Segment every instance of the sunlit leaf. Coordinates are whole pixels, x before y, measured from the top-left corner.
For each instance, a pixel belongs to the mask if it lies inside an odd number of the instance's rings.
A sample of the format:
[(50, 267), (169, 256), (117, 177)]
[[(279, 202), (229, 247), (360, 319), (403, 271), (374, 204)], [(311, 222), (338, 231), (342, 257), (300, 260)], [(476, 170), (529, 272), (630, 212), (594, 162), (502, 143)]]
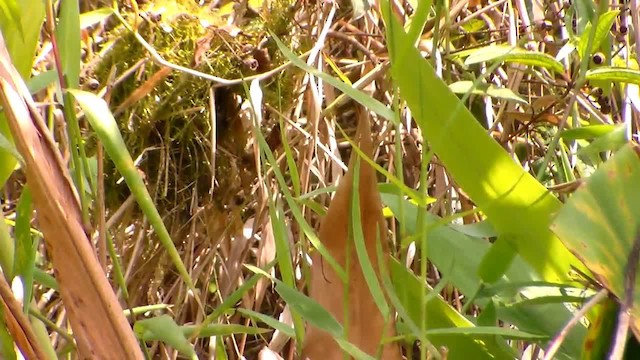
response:
[(596, 125), (591, 125), (578, 127), (562, 131), (561, 136), (565, 141), (583, 139), (590, 139), (597, 138), (604, 135), (608, 134), (616, 129), (616, 125), (608, 124), (600, 124)]
[(171, 317), (167, 315), (160, 315), (162, 316), (136, 321), (133, 329), (139, 338), (145, 341), (161, 341), (177, 350), (184, 355), (191, 356), (195, 355), (194, 349), (181, 329)]
[(597, 80), (628, 83), (640, 84), (640, 71), (632, 69), (627, 68), (613, 67), (599, 67), (599, 68), (588, 70), (586, 74), (586, 80)]
[[(601, 166), (587, 181), (586, 185), (576, 192), (559, 212), (552, 225), (553, 230), (573, 253), (584, 261), (587, 266), (602, 284), (620, 299), (625, 298), (625, 288), (626, 268), (630, 251), (640, 232), (640, 189), (637, 185), (640, 181), (640, 162), (636, 148), (628, 144)], [(636, 330), (640, 330), (640, 293), (639, 289), (640, 277), (636, 277), (636, 288), (632, 313), (632, 325)]]
[(480, 337), (488, 335), (498, 335), (508, 339), (537, 340), (545, 339), (547, 336), (538, 335), (502, 327), (479, 327), (464, 327), (440, 329), (435, 329), (427, 330), (427, 334), (432, 335), (471, 335), (471, 337)]
[(528, 51), (524, 49), (511, 47), (512, 46), (493, 45), (481, 48), (475, 51), (465, 60), (465, 64), (469, 65), (484, 62), (502, 61), (507, 62), (511, 62), (525, 65), (542, 67), (557, 73), (564, 73), (564, 66), (560, 62), (553, 57), (545, 53)]
[(584, 32), (580, 38), (577, 49), (581, 58), (585, 56), (586, 53), (591, 54), (598, 50), (606, 37), (610, 34), (611, 28), (619, 13), (619, 10), (612, 10), (599, 16), (596, 26), (595, 32), (591, 49), (587, 52), (587, 49), (590, 32), (591, 24), (587, 25)]
[(474, 81), (459, 81), (449, 85), (449, 89), (455, 93), (460, 94), (465, 94), (470, 93), (476, 95), (483, 95), (501, 99), (510, 100), (520, 103), (527, 103), (527, 101), (525, 100), (510, 89), (506, 88), (499, 88), (492, 84), (481, 83), (474, 86)]

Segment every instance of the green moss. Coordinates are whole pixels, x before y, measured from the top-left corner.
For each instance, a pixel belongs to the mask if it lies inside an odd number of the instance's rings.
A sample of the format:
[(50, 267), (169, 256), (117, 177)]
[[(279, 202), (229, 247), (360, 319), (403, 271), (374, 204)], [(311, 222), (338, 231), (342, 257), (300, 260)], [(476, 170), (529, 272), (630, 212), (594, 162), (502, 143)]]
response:
[[(168, 211), (191, 201), (193, 187), (197, 184), (196, 190), (202, 198), (207, 198), (211, 182), (211, 165), (210, 82), (174, 70), (149, 90), (147, 95), (129, 106), (116, 117), (129, 151), (134, 158), (145, 153), (139, 166), (146, 176), (161, 211)], [(242, 33), (234, 38), (219, 28), (205, 28), (201, 25), (202, 15), (208, 23), (220, 22), (220, 17), (214, 13), (204, 12), (190, 1), (157, 1), (155, 7), (167, 7), (160, 22), (140, 22), (138, 31), (164, 59), (172, 63), (227, 79), (246, 77), (282, 65), (285, 60), (273, 42), (267, 39), (270, 30), (287, 42), (293, 8), (291, 0), (274, 0), (270, 9), (265, 9), (243, 26)], [(221, 205), (231, 202), (230, 196), (244, 190), (248, 194), (250, 184), (255, 178), (255, 170), (248, 166), (244, 152), (247, 135), (238, 130), (237, 105), (234, 101), (234, 93), (246, 97), (242, 86), (216, 89), (216, 100), (218, 147), (226, 150), (217, 152), (216, 163), (217, 192), (213, 201)], [(109, 33), (114, 42), (112, 49), (96, 68), (94, 76), (100, 83), (105, 83), (115, 66), (116, 78), (149, 55), (130, 32), (118, 26)], [(149, 60), (133, 74), (113, 88), (111, 96), (112, 109), (116, 108), (130, 97), (132, 93), (147, 83), (161, 68)], [(289, 70), (263, 82), (264, 100), (275, 107), (286, 106), (292, 101), (295, 83), (293, 71)], [(250, 61), (259, 55), (255, 49), (266, 49), (268, 63), (261, 63), (261, 69), (252, 68)], [(116, 205), (128, 195), (124, 186), (116, 186), (106, 191), (113, 191), (111, 197)], [(113, 184), (119, 176), (113, 168), (109, 169), (111, 178), (106, 182)], [(196, 62), (195, 55), (197, 49), (203, 50)], [(246, 180), (239, 182), (238, 177)]]

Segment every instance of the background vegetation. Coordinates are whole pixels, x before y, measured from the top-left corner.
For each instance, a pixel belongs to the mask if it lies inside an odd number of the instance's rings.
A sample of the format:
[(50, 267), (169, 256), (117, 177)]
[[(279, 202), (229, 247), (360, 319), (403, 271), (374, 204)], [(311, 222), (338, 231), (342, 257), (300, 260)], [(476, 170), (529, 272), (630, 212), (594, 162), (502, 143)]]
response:
[[(315, 234), (351, 153), (356, 125), (355, 102), (366, 108), (374, 129), (375, 156), (363, 159), (376, 168), (389, 229), (392, 260), (376, 275), (364, 276), (379, 309), (396, 323), (398, 341), (406, 358), (554, 358), (567, 359), (634, 358), (640, 333), (640, 293), (635, 290), (640, 244), (640, 152), (637, 148), (640, 106), (638, 2), (438, 1), (314, 1), (292, 0), (210, 1), (178, 0), (144, 1), (0, 1), (0, 101), (0, 180), (3, 218), (0, 222), (0, 312), (0, 355), (5, 359), (104, 356), (119, 358), (296, 358), (300, 353), (307, 323), (327, 331), (354, 359), (372, 358), (349, 343), (342, 325), (306, 295), (310, 253), (327, 254)], [(345, 271), (328, 256), (325, 262), (339, 274)], [(356, 230), (354, 246), (363, 242)]]

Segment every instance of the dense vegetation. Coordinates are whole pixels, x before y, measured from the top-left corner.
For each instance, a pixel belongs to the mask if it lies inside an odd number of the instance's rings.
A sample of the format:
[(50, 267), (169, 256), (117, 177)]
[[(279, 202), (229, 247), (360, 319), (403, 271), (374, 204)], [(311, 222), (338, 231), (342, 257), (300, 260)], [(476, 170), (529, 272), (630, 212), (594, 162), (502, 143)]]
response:
[[(147, 358), (292, 359), (332, 345), (356, 359), (389, 358), (397, 345), (405, 358), (496, 359), (568, 359), (635, 358), (640, 332), (640, 292), (636, 291), (640, 241), (640, 149), (637, 144), (640, 125), (640, 31), (638, 2), (439, 1), (383, 0), (371, 5), (366, 0), (336, 1), (281, 0), (219, 1), (171, 0), (148, 1), (0, 0), (0, 181), (3, 218), (0, 222), (0, 357), (8, 359), (75, 357)], [(373, 316), (336, 319), (332, 314), (350, 314), (367, 303)], [(365, 335), (377, 328), (391, 329), (388, 333)]]

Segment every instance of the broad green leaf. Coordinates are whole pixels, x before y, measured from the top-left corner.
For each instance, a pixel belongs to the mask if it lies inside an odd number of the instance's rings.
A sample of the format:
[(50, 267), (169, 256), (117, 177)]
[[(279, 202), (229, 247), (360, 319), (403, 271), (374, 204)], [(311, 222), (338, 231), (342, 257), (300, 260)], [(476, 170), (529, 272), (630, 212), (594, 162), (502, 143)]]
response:
[(22, 1), (10, 0), (5, 3), (11, 7), (11, 15), (7, 18), (0, 16), (0, 28), (10, 55), (16, 68), (23, 79), (29, 79), (33, 62), (33, 58), (36, 50), (42, 25), (44, 21), (45, 13), (44, 1), (39, 0), (35, 1)]
[(94, 94), (79, 90), (68, 89), (69, 93), (74, 97), (85, 113), (87, 119), (93, 128), (115, 166), (122, 175), (143, 212), (151, 224), (181, 277), (193, 292), (198, 293), (184, 264), (167, 230), (139, 173), (136, 168), (124, 142), (114, 118), (105, 101)]
[(596, 360), (605, 359), (611, 349), (612, 341), (615, 337), (616, 325), (620, 307), (617, 300), (606, 296), (602, 303), (598, 304), (598, 314), (590, 324), (587, 335), (585, 339), (584, 347), (582, 355), (582, 360)]
[[(585, 291), (584, 287), (577, 288), (561, 283), (551, 283), (543, 281), (511, 281), (507, 282), (502, 282), (486, 286), (482, 290), (477, 293), (477, 299), (488, 297), (491, 297), (502, 294), (531, 293), (536, 293), (535, 289), (544, 289), (543, 293), (546, 294), (552, 293), (565, 294), (571, 293), (576, 294), (584, 293)], [(514, 268), (509, 271), (513, 272)]]
[(501, 279), (511, 265), (516, 255), (515, 251), (511, 245), (511, 241), (504, 237), (508, 237), (510, 235), (503, 235), (498, 237), (489, 250), (483, 257), (478, 269), (478, 275), (484, 282), (492, 284)]
[(59, 19), (56, 29), (56, 37), (59, 50), (62, 69), (66, 79), (66, 86), (69, 88), (78, 88), (80, 75), (81, 46), (79, 4), (78, 0), (61, 0)]
[(493, 299), (490, 299), (480, 313), (477, 318), (477, 322), (478, 326), (495, 326), (498, 320), (497, 316), (495, 300), (494, 302)]
[(471, 237), (480, 238), (485, 238), (498, 237), (493, 227), (489, 222), (485, 220), (485, 221), (469, 224), (451, 224), (450, 227), (459, 232)]
[[(633, 243), (639, 238), (640, 230), (640, 163), (637, 146), (627, 145), (601, 166), (569, 200), (558, 214), (552, 225), (553, 231), (559, 236), (569, 249), (579, 257), (596, 276), (603, 286), (622, 300), (625, 296), (625, 283), (627, 262)], [(636, 277), (634, 300), (632, 311), (632, 325), (636, 330), (640, 330), (640, 293), (639, 289), (640, 277)]]
[(410, 26), (408, 32), (409, 38), (416, 42), (419, 38), (423, 32), (424, 27), (429, 17), (429, 13), (431, 9), (432, 4), (432, 0), (420, 0), (417, 5), (417, 9), (413, 4), (412, 7), (417, 10), (413, 14), (410, 19)]
[[(0, 24), (9, 24), (17, 29), (19, 34), (23, 40), (25, 35), (22, 26), (20, 16), (21, 18), (21, 11), (16, 0), (4, 0), (0, 2)], [(0, 29), (4, 32), (8, 25), (0, 25)]]
[(616, 125), (608, 124), (599, 124), (597, 125), (593, 125), (583, 126), (562, 131), (561, 138), (566, 141), (584, 139), (591, 139), (600, 137), (609, 133), (616, 129)]
[(577, 154), (579, 156), (594, 156), (603, 151), (616, 151), (627, 143), (625, 124), (617, 124), (613, 130), (601, 136), (594, 140), (586, 147), (579, 150)]
[(320, 305), (312, 299), (280, 281), (276, 281), (276, 290), (282, 298), (290, 307), (298, 312), (309, 324), (329, 333), (335, 338), (342, 338), (344, 334), (343, 327), (331, 314)]
[(33, 77), (26, 81), (27, 88), (32, 95), (46, 88), (50, 85), (54, 83), (58, 80), (58, 75), (56, 70), (50, 70), (39, 74)]
[(553, 282), (567, 280), (571, 266), (584, 269), (580, 263), (549, 230), (551, 215), (560, 208), (560, 202), (508, 155), (501, 146), (492, 139), (458, 98), (436, 74), (430, 65), (407, 39), (402, 28), (391, 14), (388, 1), (384, 1), (381, 7), (384, 11), (392, 66), (392, 76), (399, 88), (401, 96), (406, 101), (430, 146), (455, 180), (487, 216), (499, 235), (508, 234), (512, 246), (538, 273), (542, 279)]
[(479, 326), (476, 327), (470, 326), (468, 327), (463, 327), (440, 329), (432, 329), (427, 331), (427, 335), (468, 335), (472, 338), (481, 337), (489, 335), (498, 335), (508, 339), (533, 340), (540, 340), (548, 338), (542, 335), (533, 334), (517, 330), (501, 327)]
[(578, 53), (582, 59), (587, 53), (592, 54), (597, 51), (610, 33), (611, 28), (619, 13), (619, 10), (611, 10), (599, 16), (596, 26), (592, 46), (587, 52), (589, 36), (590, 36), (591, 23), (587, 25), (584, 32), (580, 38), (578, 45)]
[(520, 103), (526, 104), (528, 102), (525, 100), (510, 89), (506, 88), (499, 88), (492, 84), (481, 83), (474, 86), (474, 81), (459, 81), (449, 85), (449, 89), (453, 92), (459, 94), (465, 94), (470, 93), (476, 95), (488, 96), (501, 99), (510, 100)]
[(279, 321), (270, 316), (247, 309), (239, 308), (238, 312), (250, 318), (256, 319), (263, 322), (268, 325), (274, 329), (279, 331), (291, 338), (295, 337), (295, 333), (294, 328), (290, 326)]
[(564, 66), (560, 62), (553, 57), (545, 53), (528, 51), (524, 49), (500, 45), (491, 45), (479, 49), (475, 51), (465, 60), (465, 64), (469, 65), (484, 62), (500, 61), (517, 63), (525, 65), (542, 67), (557, 73), (564, 73)]
[[(427, 329), (433, 329), (444, 328), (453, 332), (458, 328), (470, 328), (474, 325), (449, 305), (438, 295), (432, 296), (427, 300), (426, 308), (421, 309), (421, 292), (426, 292), (431, 289), (395, 259), (390, 259), (390, 268), (394, 289), (402, 305), (411, 321), (415, 324), (420, 324), (422, 316), (426, 317)], [(428, 339), (436, 346), (445, 346), (449, 351), (448, 356), (452, 359), (506, 359), (513, 358), (512, 354), (503, 350), (503, 348), (484, 341), (467, 336), (460, 336), (449, 333), (427, 330)]]
[[(520, 256), (516, 256), (502, 280), (493, 285), (484, 287), (479, 293), (478, 290), (481, 280), (477, 274), (481, 261), (488, 252), (491, 246), (486, 240), (470, 237), (456, 230), (456, 226), (443, 224), (441, 219), (419, 208), (409, 201), (392, 194), (381, 194), (383, 201), (390, 208), (404, 227), (407, 237), (416, 237), (419, 228), (416, 223), (418, 218), (418, 211), (424, 211), (423, 219), (427, 223), (422, 227), (428, 230), (428, 258), (450, 282), (469, 299), (477, 293), (478, 298), (485, 297), (493, 297), (501, 303), (510, 303), (514, 297), (528, 296), (541, 296), (545, 294), (558, 294), (560, 289), (564, 290), (567, 285), (558, 285), (540, 280)], [(548, 305), (497, 307), (498, 318), (515, 325), (521, 330), (533, 333), (543, 334), (550, 337), (556, 334), (572, 316), (565, 306), (556, 304)], [(583, 325), (578, 325), (566, 338), (562, 345), (563, 358), (572, 359), (579, 356), (585, 331)], [(475, 304), (483, 308), (488, 300), (476, 301)]]
[(570, 8), (576, 12), (572, 15), (576, 16), (577, 31), (579, 34), (586, 33), (586, 29), (587, 23), (593, 19), (596, 14), (596, 10), (595, 6), (594, 1), (588, 0), (577, 0), (574, 6)]
[(619, 82), (636, 84), (640, 85), (640, 71), (632, 69), (617, 67), (599, 67), (599, 68), (588, 70), (586, 74), (586, 79), (591, 81), (592, 80)]
[(134, 331), (139, 339), (146, 341), (161, 341), (177, 350), (182, 354), (191, 357), (195, 356), (195, 352), (191, 344), (181, 329), (171, 317), (167, 315), (160, 315), (162, 316), (136, 321), (134, 327)]
[(0, 112), (0, 134), (4, 140), (2, 146), (0, 146), (0, 186), (3, 186), (14, 170), (18, 162), (16, 155), (11, 149), (16, 149), (13, 145), (13, 139), (4, 112)]

